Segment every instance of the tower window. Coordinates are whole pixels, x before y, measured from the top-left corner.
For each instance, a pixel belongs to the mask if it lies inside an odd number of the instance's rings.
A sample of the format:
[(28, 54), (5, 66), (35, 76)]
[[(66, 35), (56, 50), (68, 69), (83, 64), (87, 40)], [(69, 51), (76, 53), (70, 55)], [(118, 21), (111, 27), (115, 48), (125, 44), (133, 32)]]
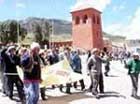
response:
[(77, 16), (75, 19), (75, 23), (77, 26), (80, 22), (80, 18)]
[(100, 18), (101, 17), (97, 16), (97, 24), (100, 24)]
[(93, 22), (95, 25), (96, 22), (95, 15), (93, 15)]
[(87, 15), (84, 15), (83, 19), (83, 23), (86, 24), (88, 21), (88, 19)]

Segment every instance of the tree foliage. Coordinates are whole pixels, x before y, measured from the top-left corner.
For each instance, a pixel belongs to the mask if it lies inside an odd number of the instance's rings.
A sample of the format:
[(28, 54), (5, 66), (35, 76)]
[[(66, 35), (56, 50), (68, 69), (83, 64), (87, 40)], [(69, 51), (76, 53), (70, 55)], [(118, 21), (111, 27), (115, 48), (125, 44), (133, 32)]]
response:
[(34, 41), (40, 42), (47, 41), (49, 40), (50, 26), (46, 19), (42, 19), (32, 18), (29, 20), (17, 21), (13, 20), (9, 20), (2, 22), (0, 22), (0, 38), (1, 42), (7, 43), (10, 42), (20, 42), (26, 39), (26, 36), (29, 34), (33, 34), (32, 38), (36, 40)]
[(37, 24), (36, 23), (34, 30), (35, 38), (37, 42), (41, 42), (43, 37), (42, 35), (42, 31), (41, 27)]
[(27, 31), (23, 28), (22, 28), (18, 22), (14, 20), (9, 20), (2, 22), (0, 25), (0, 36), (1, 42), (7, 43), (10, 42), (18, 42), (18, 38), (19, 40), (24, 38), (25, 36), (26, 33), (27, 35)]

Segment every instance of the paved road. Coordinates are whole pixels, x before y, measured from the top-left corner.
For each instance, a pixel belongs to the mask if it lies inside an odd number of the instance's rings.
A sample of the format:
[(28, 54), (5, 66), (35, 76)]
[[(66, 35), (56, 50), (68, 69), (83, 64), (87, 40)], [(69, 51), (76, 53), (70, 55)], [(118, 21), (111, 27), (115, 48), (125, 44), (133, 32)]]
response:
[[(121, 62), (117, 62), (113, 61), (111, 64), (111, 71), (109, 75), (111, 76), (107, 77), (104, 77), (105, 90), (105, 94), (102, 94), (100, 99), (98, 100), (94, 98), (91, 94), (92, 93), (86, 92), (82, 92), (79, 90), (72, 89), (73, 94), (69, 95), (65, 94), (66, 93), (61, 93), (57, 88), (53, 90), (48, 89), (46, 92), (47, 97), (48, 95), (48, 100), (46, 101), (45, 102), (40, 100), (40, 103), (38, 104), (140, 104), (140, 100), (136, 100), (136, 99), (130, 97), (131, 93), (131, 84), (129, 76), (127, 74), (127, 70), (122, 67), (124, 66), (119, 63)], [(0, 104), (16, 104), (16, 102), (14, 101), (10, 101), (7, 97), (3, 97), (1, 93), (0, 94)], [(85, 76), (85, 82), (87, 86), (87, 88), (90, 82), (89, 77)], [(140, 89), (138, 92), (139, 96), (140, 94)]]

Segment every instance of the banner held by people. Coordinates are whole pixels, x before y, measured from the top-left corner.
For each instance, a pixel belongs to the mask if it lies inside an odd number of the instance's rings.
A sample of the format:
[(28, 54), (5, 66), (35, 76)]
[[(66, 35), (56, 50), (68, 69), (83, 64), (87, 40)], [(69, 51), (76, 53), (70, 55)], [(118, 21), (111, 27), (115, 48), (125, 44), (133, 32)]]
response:
[[(40, 85), (40, 87), (55, 85), (57, 85), (69, 83), (77, 81), (84, 78), (83, 77), (81, 74), (78, 74), (74, 72), (73, 71), (70, 66), (67, 60), (65, 60), (67, 59), (63, 60), (55, 64), (50, 66), (46, 66), (43, 68), (42, 68), (41, 72), (42, 76), (40, 77), (42, 77), (42, 81)], [(23, 71), (19, 66), (18, 68), (18, 73), (21, 79), (23, 80)]]

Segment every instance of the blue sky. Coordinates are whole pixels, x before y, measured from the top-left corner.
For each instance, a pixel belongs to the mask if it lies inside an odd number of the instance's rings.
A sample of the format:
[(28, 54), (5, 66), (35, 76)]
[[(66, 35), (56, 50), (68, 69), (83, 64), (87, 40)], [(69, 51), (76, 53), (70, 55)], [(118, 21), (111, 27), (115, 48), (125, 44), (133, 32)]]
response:
[(54, 18), (63, 19), (68, 20), (71, 16), (69, 12), (70, 12), (70, 7), (76, 3), (76, 1), (74, 0), (1, 0), (3, 1), (0, 5), (0, 13), (4, 15), (2, 15), (0, 16), (0, 20), (13, 19), (13, 18), (16, 19), (24, 18), (29, 17), (33, 17), (31, 16), (37, 17)]
[[(0, 0), (0, 21), (6, 20), (9, 19), (23, 19), (29, 17), (37, 17), (50, 18), (54, 18), (68, 20), (70, 21), (71, 19), (70, 9), (74, 8), (80, 4), (84, 4), (88, 3), (91, 4), (101, 10), (102, 12), (103, 30), (112, 34), (118, 35), (128, 35), (127, 33), (129, 30), (131, 34), (139, 34), (140, 37), (140, 32), (138, 28), (134, 28), (134, 26), (138, 27), (140, 23), (140, 0)], [(139, 23), (139, 24), (137, 23), (138, 21)]]

